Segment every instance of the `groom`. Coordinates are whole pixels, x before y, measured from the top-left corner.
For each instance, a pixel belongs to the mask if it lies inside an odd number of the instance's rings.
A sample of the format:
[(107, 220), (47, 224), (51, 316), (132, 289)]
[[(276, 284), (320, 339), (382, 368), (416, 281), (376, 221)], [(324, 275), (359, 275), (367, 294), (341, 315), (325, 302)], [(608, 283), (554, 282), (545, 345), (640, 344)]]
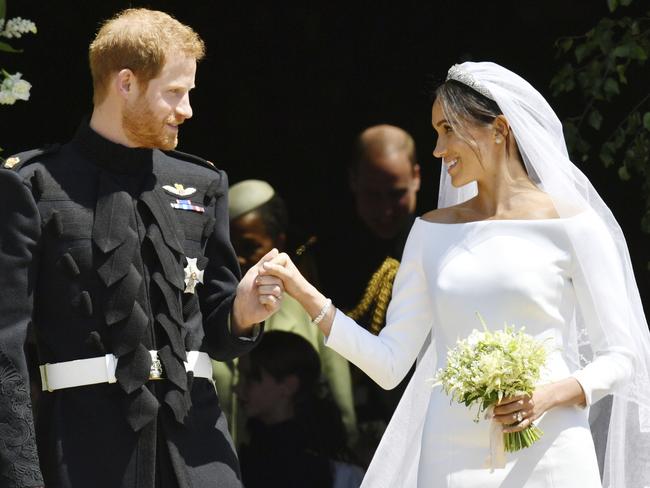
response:
[[(228, 239), (227, 175), (202, 158), (174, 151), (180, 125), (192, 116), (188, 93), (194, 87), (196, 64), (204, 55), (204, 44), (195, 32), (163, 12), (130, 8), (105, 23), (90, 46), (90, 62), (94, 87), (94, 110), (69, 143), (8, 158), (0, 175), (0, 381), (0, 486), (75, 488), (122, 488), (241, 487), (238, 462), (212, 382), (210, 358), (227, 360), (249, 351), (260, 338), (260, 323), (278, 308), (282, 289), (279, 280), (255, 280), (257, 265), (241, 279), (237, 259)], [(29, 323), (35, 329), (43, 391), (39, 404), (37, 453), (23, 346)]]

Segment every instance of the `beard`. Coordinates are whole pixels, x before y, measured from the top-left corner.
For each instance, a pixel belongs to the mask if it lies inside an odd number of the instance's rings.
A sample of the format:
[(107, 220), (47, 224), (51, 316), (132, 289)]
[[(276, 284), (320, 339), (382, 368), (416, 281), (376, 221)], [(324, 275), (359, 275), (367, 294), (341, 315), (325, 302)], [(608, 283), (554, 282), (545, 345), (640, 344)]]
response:
[(127, 104), (124, 109), (122, 116), (122, 125), (127, 137), (136, 147), (151, 148), (155, 148), (165, 150), (172, 150), (177, 146), (178, 142), (177, 132), (171, 130), (167, 128), (167, 124), (173, 124), (177, 121), (172, 114), (163, 120), (158, 119), (154, 114), (144, 97), (141, 97), (132, 104)]

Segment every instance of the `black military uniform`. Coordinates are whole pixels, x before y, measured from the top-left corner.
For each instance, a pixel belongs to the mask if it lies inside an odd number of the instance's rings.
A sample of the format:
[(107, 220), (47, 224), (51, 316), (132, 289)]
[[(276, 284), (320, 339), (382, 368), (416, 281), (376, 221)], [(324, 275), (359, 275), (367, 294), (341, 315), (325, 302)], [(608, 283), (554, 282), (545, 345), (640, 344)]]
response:
[[(0, 170), (0, 463), (0, 486), (40, 486), (41, 471), (47, 488), (125, 488), (241, 487), (238, 462), (212, 382), (185, 370), (186, 351), (200, 350), (219, 360), (231, 359), (249, 350), (256, 342), (230, 335), (229, 318), (240, 272), (228, 233), (227, 176), (202, 159), (176, 152), (128, 148), (104, 139), (84, 123), (70, 143), (6, 160), (15, 168)], [(29, 323), (33, 322), (40, 363), (57, 363), (114, 354), (117, 358), (116, 382), (74, 387), (41, 394), (37, 422), (38, 452), (37, 456), (22, 346)], [(149, 350), (157, 350), (164, 377), (162, 381), (150, 381), (152, 359)], [(186, 279), (188, 270), (204, 271), (202, 284), (194, 279), (195, 294)]]

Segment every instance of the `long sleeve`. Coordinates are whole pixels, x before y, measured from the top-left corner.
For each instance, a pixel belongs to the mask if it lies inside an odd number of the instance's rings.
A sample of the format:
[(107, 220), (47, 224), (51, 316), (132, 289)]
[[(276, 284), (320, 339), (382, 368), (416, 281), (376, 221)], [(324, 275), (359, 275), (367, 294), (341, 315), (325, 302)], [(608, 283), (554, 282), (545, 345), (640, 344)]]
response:
[(572, 278), (580, 312), (585, 323), (592, 349), (594, 353), (593, 361), (571, 375), (579, 381), (585, 393), (588, 406), (624, 385), (632, 375), (634, 364), (634, 353), (629, 346), (634, 343), (629, 334), (628, 319), (629, 307), (622, 267), (613, 240), (598, 218), (593, 215), (586, 219), (575, 219), (574, 227), (570, 230), (573, 242), (580, 246), (579, 251), (574, 253), (575, 264)]
[[(210, 356), (219, 361), (225, 361), (239, 356), (248, 351), (256, 344), (256, 340), (236, 337), (231, 333), (229, 319), (240, 276), (240, 272), (237, 258), (229, 239), (228, 199), (227, 195), (228, 181), (225, 172), (219, 170), (219, 178), (211, 186), (215, 199), (214, 217), (215, 221), (209, 238), (206, 245), (205, 254), (209, 261), (205, 273), (205, 282), (199, 291), (201, 309), (204, 317), (205, 345)], [(256, 339), (262, 337), (258, 332)]]
[(0, 249), (0, 363), (0, 487), (28, 487), (43, 485), (39, 464), (31, 407), (29, 381), (24, 351), (27, 329), (32, 317), (33, 302), (36, 274), (36, 249), (40, 234), (39, 216), (34, 199), (17, 174), (7, 170), (0, 170)]
[(414, 362), (432, 326), (433, 309), (422, 264), (422, 236), (418, 235), (425, 230), (416, 224), (412, 229), (405, 247), (402, 261), (394, 283), (392, 297), (387, 313), (386, 325), (377, 337), (337, 310), (332, 328), (326, 344), (330, 347), (355, 364), (383, 388), (390, 389), (395, 388), (405, 376)]

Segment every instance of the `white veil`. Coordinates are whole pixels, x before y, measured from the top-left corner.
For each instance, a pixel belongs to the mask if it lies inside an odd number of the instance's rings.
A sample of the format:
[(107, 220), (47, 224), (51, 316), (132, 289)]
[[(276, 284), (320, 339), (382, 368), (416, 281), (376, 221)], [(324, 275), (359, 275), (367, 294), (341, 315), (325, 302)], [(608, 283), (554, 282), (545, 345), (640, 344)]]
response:
[[(625, 318), (618, 324), (601, 324), (608, 343), (622, 345), (635, 355), (634, 375), (630, 383), (614, 392), (604, 464), (603, 483), (604, 488), (641, 488), (650, 486), (650, 337), (624, 236), (615, 218), (587, 178), (569, 159), (560, 121), (545, 99), (524, 79), (499, 65), (488, 62), (466, 62), (450, 68), (448, 77), (467, 85), (496, 102), (509, 123), (531, 179), (552, 198), (560, 217), (568, 217), (576, 213), (576, 209), (591, 209), (600, 217), (615, 244), (617, 259), (624, 274), (629, 308), (618, 311)], [(438, 208), (442, 208), (463, 202), (476, 194), (476, 184), (454, 188), (444, 167), (441, 172)], [(577, 365), (584, 361), (589, 344), (581, 318), (577, 317), (574, 332), (574, 357)], [(598, 242), (584, 242), (570, 235), (580, 265), (592, 256), (605, 252)], [(589, 287), (598, 317), (604, 316), (603, 307), (609, 307), (607, 296), (594, 292), (604, 284), (589, 283)]]
[[(627, 298), (616, 312), (621, 319), (615, 324), (603, 319), (612, 313), (607, 313), (609, 282), (607, 275), (587, 285), (595, 311), (589, 320), (597, 322), (608, 344), (619, 345), (634, 356), (634, 372), (631, 381), (595, 405), (599, 407), (611, 399), (611, 415), (601, 415), (607, 425), (599, 426), (598, 430), (607, 432), (605, 447), (597, 442), (599, 460), (603, 466), (603, 487), (608, 488), (650, 488), (650, 337), (624, 236), (614, 217), (584, 174), (569, 160), (560, 121), (543, 97), (525, 80), (501, 66), (487, 62), (477, 63), (467, 62), (450, 68), (448, 77), (467, 85), (496, 102), (509, 123), (531, 179), (551, 197), (561, 217), (568, 217), (582, 211), (595, 212), (611, 237), (612, 243), (587, 242), (574, 235), (569, 235), (580, 267), (605, 256), (619, 264)], [(420, 458), (420, 440), (431, 389), (423, 388), (435, 367), (434, 349), (429, 341), (420, 355), (418, 365), (382, 439), (363, 481), (362, 488), (377, 488), (416, 487)], [(589, 338), (583, 320), (577, 313), (567, 355), (576, 370), (591, 359)], [(439, 208), (458, 204), (476, 195), (476, 184), (454, 189), (443, 166), (440, 181)], [(595, 441), (601, 441), (604, 436), (597, 435)]]

